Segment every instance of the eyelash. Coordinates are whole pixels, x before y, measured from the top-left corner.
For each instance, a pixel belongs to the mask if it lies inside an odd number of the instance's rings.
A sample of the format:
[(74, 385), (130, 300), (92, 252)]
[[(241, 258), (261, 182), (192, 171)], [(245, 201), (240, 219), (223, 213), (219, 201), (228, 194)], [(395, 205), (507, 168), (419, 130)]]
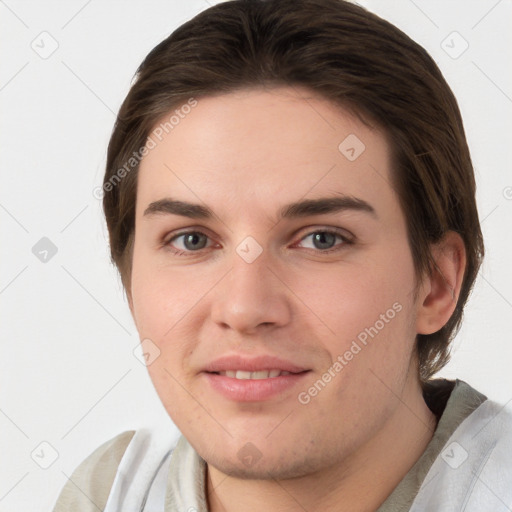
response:
[[(324, 250), (318, 249), (306, 249), (321, 254), (328, 254), (339, 251), (348, 245), (352, 245), (354, 241), (345, 235), (334, 229), (319, 229), (310, 232), (300, 239), (298, 243), (302, 242), (303, 240), (312, 235), (320, 233), (327, 233), (339, 237), (343, 243), (336, 245), (332, 248)], [(200, 231), (193, 231), (184, 231), (175, 235), (171, 238), (163, 242), (163, 246), (177, 256), (188, 256), (196, 253), (200, 253), (203, 249), (195, 251), (185, 251), (180, 249), (176, 249), (171, 246), (171, 243), (180, 237), (187, 235), (194, 234), (204, 235), (209, 239), (208, 235)]]

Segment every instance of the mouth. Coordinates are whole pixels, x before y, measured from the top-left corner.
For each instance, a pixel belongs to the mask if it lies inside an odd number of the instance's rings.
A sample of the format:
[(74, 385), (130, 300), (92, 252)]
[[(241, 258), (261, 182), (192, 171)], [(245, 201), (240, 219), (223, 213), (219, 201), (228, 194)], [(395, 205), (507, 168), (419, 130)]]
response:
[(217, 375), (223, 376), (240, 380), (259, 380), (271, 378), (276, 378), (282, 376), (290, 375), (293, 373), (284, 370), (276, 369), (272, 369), (270, 370), (244, 371), (245, 370), (229, 370), (217, 372), (211, 372)]
[(282, 399), (290, 396), (295, 387), (299, 393), (298, 387), (311, 370), (285, 360), (274, 357), (264, 356), (249, 359), (238, 355), (234, 355), (221, 358), (209, 364), (201, 373), (205, 380), (208, 387), (228, 400), (238, 402), (257, 402)]

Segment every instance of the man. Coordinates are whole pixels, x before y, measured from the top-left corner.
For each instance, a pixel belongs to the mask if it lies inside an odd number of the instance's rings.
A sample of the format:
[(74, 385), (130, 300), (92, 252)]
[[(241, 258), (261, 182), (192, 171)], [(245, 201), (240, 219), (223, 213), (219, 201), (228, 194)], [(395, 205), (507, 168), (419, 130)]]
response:
[(143, 347), (158, 355), (147, 366), (158, 395), (182, 436), (174, 448), (156, 435), (128, 431), (108, 442), (81, 464), (61, 494), (54, 510), (248, 511), (261, 509), (323, 511), (511, 510), (511, 413), (462, 382), (431, 378), (447, 362), (450, 342), (457, 330), (484, 252), (476, 205), (473, 170), (456, 101), (433, 60), (401, 31), (360, 7), (340, 0), (233, 1), (212, 6), (178, 29), (147, 56), (123, 105), (110, 142), (104, 184), (104, 203), (113, 260), (119, 269)]

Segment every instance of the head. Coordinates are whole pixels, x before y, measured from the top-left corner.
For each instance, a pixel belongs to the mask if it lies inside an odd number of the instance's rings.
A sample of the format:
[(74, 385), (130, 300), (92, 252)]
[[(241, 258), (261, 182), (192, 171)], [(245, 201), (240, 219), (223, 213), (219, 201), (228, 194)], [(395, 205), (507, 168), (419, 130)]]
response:
[[(399, 29), (358, 6), (341, 0), (230, 1), (211, 7), (177, 29), (147, 55), (122, 106), (109, 145), (103, 199), (113, 260), (119, 269), (139, 335), (157, 345), (161, 355), (148, 368), (160, 398), (175, 423), (203, 457), (227, 472), (262, 475), (272, 466), (291, 476), (329, 463), (329, 453), (348, 453), (366, 441), (392, 416), (398, 402), (390, 391), (424, 383), (448, 362), (450, 343), (457, 331), (484, 252), (475, 199), (475, 181), (460, 114), (454, 96), (431, 57)], [(233, 400), (220, 393), (211, 378), (226, 354), (251, 358), (270, 355), (295, 367), (294, 381), (269, 399)], [(243, 453), (256, 447), (269, 465), (243, 467)], [(205, 428), (222, 439), (222, 454), (204, 440)], [(346, 421), (340, 422), (332, 412), (342, 410)]]

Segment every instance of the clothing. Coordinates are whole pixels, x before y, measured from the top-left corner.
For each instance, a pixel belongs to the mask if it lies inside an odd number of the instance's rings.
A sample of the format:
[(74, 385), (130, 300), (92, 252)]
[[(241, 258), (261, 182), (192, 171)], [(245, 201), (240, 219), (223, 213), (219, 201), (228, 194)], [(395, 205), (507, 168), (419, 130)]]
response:
[[(512, 411), (488, 399), (463, 381), (451, 381), (437, 379), (430, 388), (430, 394), (425, 396), (428, 405), (439, 418), (433, 437), (422, 455), (382, 505), (377, 512), (413, 512), (428, 511), (503, 512), (512, 510)], [(138, 430), (125, 432), (101, 446), (77, 468), (61, 492), (53, 512), (90, 512), (100, 510), (107, 512), (208, 512), (205, 493), (205, 478), (206, 464), (182, 435), (173, 449), (165, 438), (150, 431)]]

